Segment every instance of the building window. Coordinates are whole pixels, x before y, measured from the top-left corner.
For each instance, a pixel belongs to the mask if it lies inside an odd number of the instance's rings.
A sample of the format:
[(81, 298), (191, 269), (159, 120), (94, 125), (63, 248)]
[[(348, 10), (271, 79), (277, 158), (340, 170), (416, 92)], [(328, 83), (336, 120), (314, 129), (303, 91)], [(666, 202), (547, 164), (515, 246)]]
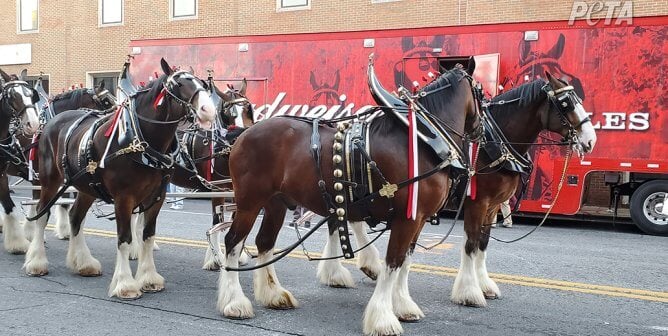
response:
[(170, 15), (171, 19), (188, 19), (197, 17), (197, 0), (170, 0)]
[(18, 27), (19, 32), (36, 32), (38, 29), (38, 18), (39, 0), (17, 0), (18, 18)]
[(306, 9), (310, 9), (310, 0), (277, 0), (277, 10), (280, 11), (301, 10)]
[(123, 9), (124, 5), (123, 0), (99, 0), (99, 16), (100, 20), (99, 22), (101, 26), (108, 25), (119, 25), (123, 24)]
[[(49, 75), (42, 75), (42, 79), (41, 83), (44, 90), (48, 95), (49, 93)], [(29, 87), (34, 87), (37, 82), (39, 78), (39, 76), (27, 76), (24, 80), (31, 86)]]
[(117, 72), (99, 72), (95, 73), (88, 73), (87, 86), (91, 88), (97, 87), (101, 82), (104, 82), (104, 88), (113, 94), (116, 95), (119, 73)]

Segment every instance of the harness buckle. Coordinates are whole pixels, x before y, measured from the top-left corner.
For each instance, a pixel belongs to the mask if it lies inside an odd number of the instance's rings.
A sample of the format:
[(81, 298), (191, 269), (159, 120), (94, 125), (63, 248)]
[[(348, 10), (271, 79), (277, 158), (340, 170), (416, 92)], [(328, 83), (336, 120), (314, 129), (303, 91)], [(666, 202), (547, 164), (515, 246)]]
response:
[(379, 191), (379, 195), (380, 195), (387, 198), (393, 198), (395, 193), (398, 189), (398, 185), (394, 184), (385, 183)]

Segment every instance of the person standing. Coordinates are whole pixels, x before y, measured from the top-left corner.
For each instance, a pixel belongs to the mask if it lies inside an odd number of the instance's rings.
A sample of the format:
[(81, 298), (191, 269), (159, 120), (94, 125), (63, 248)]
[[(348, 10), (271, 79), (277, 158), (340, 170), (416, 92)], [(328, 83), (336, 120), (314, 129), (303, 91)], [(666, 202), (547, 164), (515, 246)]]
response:
[[(511, 214), (510, 199), (507, 200), (500, 204), (500, 208), (503, 220), (502, 226), (507, 228), (511, 228), (513, 223)], [(493, 227), (497, 227), (497, 223), (495, 223), (490, 226)]]

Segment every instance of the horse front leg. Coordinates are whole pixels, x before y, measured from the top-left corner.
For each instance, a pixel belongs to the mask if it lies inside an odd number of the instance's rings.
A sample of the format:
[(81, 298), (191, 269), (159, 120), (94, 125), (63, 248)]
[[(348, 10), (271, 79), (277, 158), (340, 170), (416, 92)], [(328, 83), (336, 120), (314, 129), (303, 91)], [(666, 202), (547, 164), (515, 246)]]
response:
[[(140, 242), (141, 248), (139, 255), (137, 270), (135, 278), (139, 283), (143, 292), (153, 293), (162, 291), (165, 287), (164, 283), (164, 279), (157, 271), (155, 265), (153, 252), (154, 248), (155, 233), (157, 217), (163, 203), (155, 204), (144, 213), (137, 217), (146, 220), (142, 226), (143, 230)], [(164, 193), (161, 198), (164, 199)]]
[[(340, 259), (323, 260), (319, 261), (317, 269), (317, 277), (321, 283), (331, 287), (340, 288), (351, 288), (355, 286), (355, 283), (349, 270), (342, 266)], [(336, 256), (342, 253), (338, 232), (334, 226), (329, 227), (329, 231), (328, 239), (324, 248), (322, 255), (323, 258), (328, 258)]]
[[(258, 302), (269, 308), (278, 309), (289, 309), (298, 307), (298, 302), (290, 292), (282, 287), (275, 271), (274, 264), (271, 264), (262, 268), (255, 270), (254, 275), (254, 287), (255, 297)], [(265, 210), (264, 217), (256, 239), (256, 244), (258, 251), (257, 263), (262, 264), (270, 261), (273, 257), (273, 250), (278, 234), (281, 229), (287, 208), (281, 200), (275, 198), (270, 200), (264, 208)]]
[[(365, 310), (363, 320), (363, 331), (365, 335), (397, 335), (404, 332), (397, 316), (410, 320), (418, 320), (425, 315), (414, 302), (410, 296), (407, 285), (408, 268), (411, 264), (407, 260), (413, 239), (418, 233), (421, 227), (420, 223), (424, 222), (423, 216), (417, 216), (416, 221), (406, 220), (402, 216), (394, 218), (391, 224), (392, 229), (390, 235), (386, 256), (386, 263), (376, 282), (375, 290)], [(405, 287), (399, 280), (406, 283)]]
[[(244, 319), (254, 317), (254, 314), (251, 302), (244, 294), (239, 281), (239, 272), (225, 270), (225, 268), (221, 268), (218, 284), (218, 289), (217, 310), (224, 316), (233, 319)], [(259, 211), (259, 207), (247, 210), (238, 209), (232, 225), (225, 237), (226, 256), (224, 260), (225, 266), (235, 268), (239, 267), (239, 257), (242, 252), (245, 240), (251, 230), (256, 217)]]
[(479, 246), (482, 224), (488, 218), (487, 214), (488, 206), (481, 201), (474, 201), (466, 200), (467, 203), (465, 207), (464, 240), (461, 251), (461, 260), (459, 269), (455, 279), (451, 295), (451, 299), (454, 303), (468, 306), (483, 307), (487, 305), (479, 280), (476, 268), (476, 261), (481, 253)]
[[(479, 283), (484, 296), (487, 299), (496, 299), (500, 297), (500, 291), (496, 283), (490, 278), (486, 268), (486, 256), (489, 240), (489, 236), (491, 229), (490, 225), (482, 228), (484, 234), (481, 235), (479, 242), (479, 253), (477, 253), (474, 261), (474, 265)], [(493, 223), (496, 218), (497, 209), (493, 210), (485, 223)]]
[(29, 247), (29, 242), (25, 237), (24, 232), (19, 222), (16, 207), (10, 196), (8, 182), (8, 176), (3, 172), (0, 176), (0, 202), (4, 210), (0, 212), (0, 219), (3, 223), (3, 243), (6, 251), (13, 254), (25, 254)]
[[(205, 256), (203, 264), (202, 269), (212, 271), (219, 270), (221, 266), (218, 262), (223, 263), (223, 261), (216, 261), (216, 253), (220, 259), (224, 255), (220, 246), (220, 231), (213, 232), (209, 238), (211, 240), (211, 244), (215, 250), (215, 254), (211, 247), (206, 249)], [(219, 224), (218, 218), (218, 214), (216, 212), (216, 206), (224, 204), (224, 198), (212, 198), (211, 202), (212, 208), (212, 227)], [(224, 217), (222, 221), (225, 221)]]
[(366, 231), (366, 222), (361, 221), (359, 222), (350, 222), (351, 228), (355, 236), (358, 248), (360, 248), (368, 244), (367, 247), (358, 252), (357, 261), (357, 265), (360, 270), (372, 280), (376, 280), (378, 275), (382, 271), (382, 266), (378, 250), (374, 245), (369, 243), (370, 240)]
[(130, 245), (133, 239), (131, 229), (131, 214), (134, 207), (134, 201), (128, 198), (117, 198), (115, 201), (115, 211), (117, 226), (117, 235), (118, 239), (117, 246), (117, 255), (114, 273), (110, 284), (108, 293), (109, 297), (117, 297), (123, 300), (131, 300), (140, 298), (142, 295), (140, 283), (133, 278), (129, 261), (130, 249)]
[[(67, 266), (73, 271), (83, 276), (98, 276), (102, 274), (100, 262), (92, 256), (86, 243), (83, 231), (83, 226), (87, 212), (90, 207), (95, 200), (95, 198), (82, 193), (78, 193), (75, 201), (70, 211), (72, 216), (67, 216), (70, 221), (70, 227), (67, 228), (67, 232), (71, 234), (66, 262)], [(59, 209), (61, 206), (57, 206)]]
[(54, 233), (57, 239), (64, 240), (70, 238), (70, 220), (68, 211), (67, 206), (63, 205), (55, 205), (55, 221), (56, 219), (55, 227), (55, 231)]

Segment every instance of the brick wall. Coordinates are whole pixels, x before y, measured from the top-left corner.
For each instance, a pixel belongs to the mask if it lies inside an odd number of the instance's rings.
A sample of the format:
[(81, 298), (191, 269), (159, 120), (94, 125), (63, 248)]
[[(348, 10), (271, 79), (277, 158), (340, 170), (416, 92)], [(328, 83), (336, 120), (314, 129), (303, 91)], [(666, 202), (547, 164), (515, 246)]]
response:
[(585, 180), (585, 186), (583, 204), (589, 205), (607, 207), (610, 201), (610, 190), (609, 186), (605, 185), (603, 172), (595, 172), (588, 174)]
[[(168, 0), (125, 1), (124, 25), (98, 28), (98, 1), (40, 0), (39, 33), (16, 34), (16, 0), (4, 0), (0, 13), (0, 44), (32, 43), (32, 63), (28, 65), (3, 66), (4, 70), (15, 73), (26, 67), (31, 75), (42, 71), (50, 75), (52, 93), (74, 84), (85, 83), (87, 71), (117, 71), (127, 55), (129, 40), (163, 38), (280, 34), (291, 33), (348, 31), (515, 22), (567, 20), (571, 12), (572, 1), (516, 0), (406, 0), (372, 4), (370, 0), (344, 0), (334, 1), (312, 0), (310, 9), (284, 12), (276, 12), (276, 0), (254, 0), (250, 1), (228, 0), (199, 0), (198, 18), (190, 20), (170, 20)], [(633, 6), (633, 16), (668, 15), (668, 0), (635, 0)]]

